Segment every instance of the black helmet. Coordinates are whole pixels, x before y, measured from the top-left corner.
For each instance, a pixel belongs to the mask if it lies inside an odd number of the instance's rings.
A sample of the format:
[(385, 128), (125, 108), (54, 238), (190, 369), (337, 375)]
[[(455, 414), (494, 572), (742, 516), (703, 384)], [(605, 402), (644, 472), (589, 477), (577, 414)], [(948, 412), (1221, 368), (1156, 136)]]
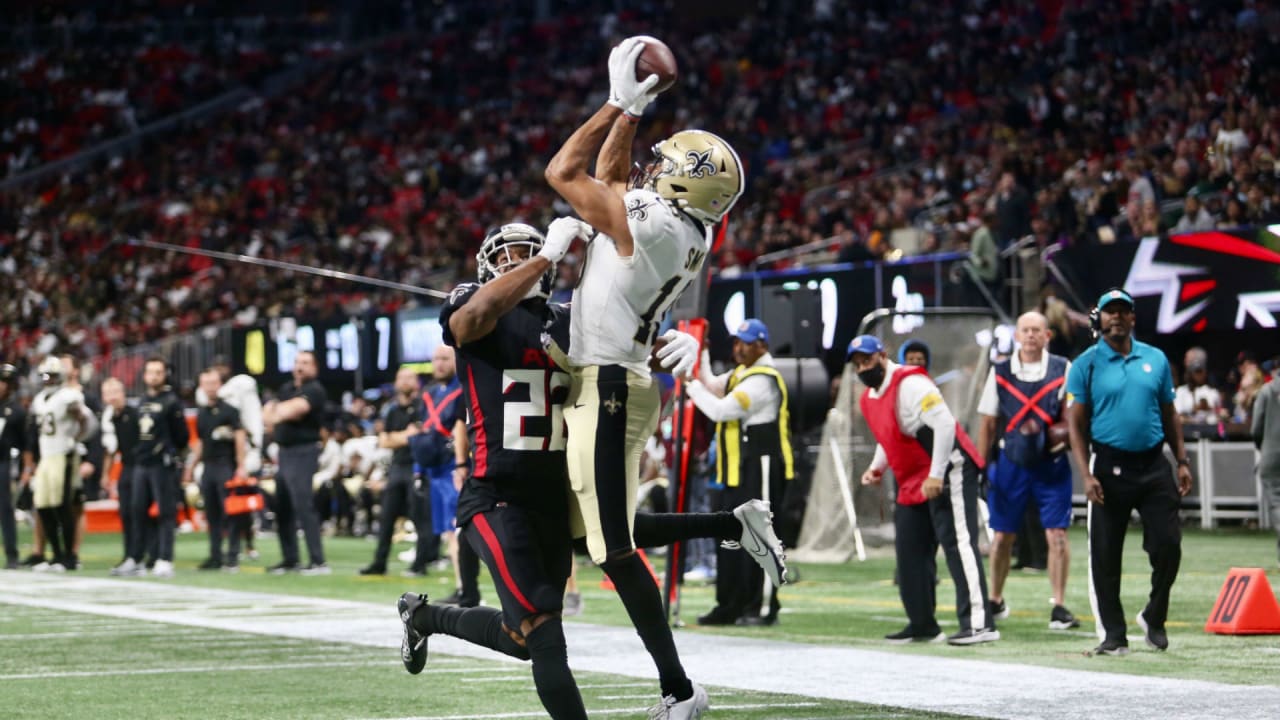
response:
[(0, 380), (12, 386), (17, 384), (19, 376), (19, 370), (12, 364), (5, 363), (0, 365)]
[[(506, 249), (513, 246), (524, 245), (527, 252), (527, 257), (532, 257), (540, 251), (545, 241), (544, 236), (532, 226), (521, 223), (511, 223), (491, 230), (486, 236), (476, 257), (479, 282), (484, 284), (503, 274), (514, 266), (513, 259), (507, 256)], [(530, 290), (529, 297), (549, 298), (552, 290), (555, 277), (554, 265), (544, 273), (537, 286)]]

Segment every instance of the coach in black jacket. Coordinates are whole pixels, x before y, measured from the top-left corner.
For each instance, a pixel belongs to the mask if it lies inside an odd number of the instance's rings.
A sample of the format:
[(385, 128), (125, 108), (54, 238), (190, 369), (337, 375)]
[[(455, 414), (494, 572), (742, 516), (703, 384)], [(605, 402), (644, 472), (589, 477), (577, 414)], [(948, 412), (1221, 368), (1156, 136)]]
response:
[[(320, 434), (327, 398), (324, 389), (316, 379), (318, 370), (315, 354), (309, 351), (300, 351), (296, 356), (293, 371), (293, 380), (282, 387), (277, 400), (264, 406), (264, 422), (273, 433), (279, 448), (276, 498), (277, 535), (280, 541), (283, 560), (268, 570), (274, 575), (298, 570), (311, 575), (329, 574), (331, 570), (325, 561), (318, 516), (314, 507), (312, 482), (319, 465)], [(301, 524), (311, 563), (303, 569), (300, 564), (295, 527)]]
[[(143, 378), (147, 393), (138, 407), (138, 434), (133, 456), (137, 489), (132, 502), (132, 515), (135, 529), (149, 521), (148, 512), (153, 501), (157, 506), (157, 556), (153, 574), (157, 577), (172, 577), (179, 481), (180, 455), (186, 451), (189, 443), (189, 431), (181, 401), (167, 384), (168, 365), (162, 358), (152, 357), (145, 362)], [(142, 533), (134, 533), (134, 545), (129, 554), (135, 563), (141, 563), (144, 544)]]

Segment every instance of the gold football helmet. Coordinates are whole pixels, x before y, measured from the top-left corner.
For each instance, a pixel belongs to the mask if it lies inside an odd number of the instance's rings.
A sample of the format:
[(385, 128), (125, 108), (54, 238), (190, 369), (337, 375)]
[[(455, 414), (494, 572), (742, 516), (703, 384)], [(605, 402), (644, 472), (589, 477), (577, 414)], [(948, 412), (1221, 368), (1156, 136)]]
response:
[(709, 132), (698, 130), (685, 130), (675, 134), (653, 147), (655, 158), (639, 179), (637, 186), (653, 191), (699, 221), (709, 225), (718, 223), (729, 211), (744, 191), (744, 175), (741, 162), (737, 154), (725, 140)]
[(42, 383), (46, 387), (60, 386), (63, 382), (63, 367), (61, 362), (57, 356), (53, 355), (47, 355), (38, 366), (37, 371), (41, 378)]

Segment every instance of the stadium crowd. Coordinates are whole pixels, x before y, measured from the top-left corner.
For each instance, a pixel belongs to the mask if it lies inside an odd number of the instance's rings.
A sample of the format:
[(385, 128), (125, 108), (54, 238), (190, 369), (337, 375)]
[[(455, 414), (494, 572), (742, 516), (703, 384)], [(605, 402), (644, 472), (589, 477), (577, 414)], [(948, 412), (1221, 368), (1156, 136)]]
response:
[[(1274, 86), (1276, 12), (1228, 3), (1127, 3), (1041, 3), (1004, 6), (816, 2), (811, 11), (783, 13), (768, 4), (753, 14), (684, 23), (664, 12), (615, 15), (591, 9), (541, 22), (501, 3), (478, 3), (437, 16), (424, 29), (400, 34), (364, 53), (327, 66), (294, 93), (255, 100), (225, 115), (150, 138), (140, 153), (117, 157), (37, 187), (6, 191), (0, 199), (0, 266), (12, 280), (1, 292), (0, 340), (14, 359), (50, 347), (47, 332), (96, 354), (220, 320), (244, 323), (287, 312), (323, 315), (354, 306), (396, 307), (404, 298), (351, 286), (128, 247), (137, 238), (278, 258), (444, 288), (473, 273), (472, 253), (487, 226), (517, 217), (539, 225), (560, 211), (540, 174), (552, 146), (594, 104), (602, 58), (616, 34), (638, 28), (663, 36), (680, 54), (684, 73), (680, 87), (641, 128), (644, 143), (677, 126), (715, 125), (745, 153), (753, 181), (716, 263), (722, 273), (744, 268), (762, 254), (817, 241), (849, 262), (964, 248), (984, 229), (999, 248), (1032, 233), (1040, 244), (1121, 240), (1167, 230), (1246, 224), (1272, 219), (1280, 203), (1275, 177), (1276, 118), (1265, 99)], [(280, 66), (282, 58), (204, 48), (187, 53), (204, 60), (155, 112), (175, 110), (244, 75)], [(128, 97), (146, 98), (147, 76), (133, 69)], [(74, 119), (93, 105), (83, 99), (56, 111)], [(49, 82), (18, 73), (23, 57), (6, 61), (11, 78)]]
[(12, 176), (74, 154), (96, 144), (133, 133), (143, 126), (190, 108), (239, 86), (257, 86), (263, 78), (297, 62), (300, 56), (322, 51), (332, 32), (327, 13), (306, 14), (292, 3), (279, 3), (253, 16), (236, 18), (216, 3), (200, 1), (147, 9), (131, 3), (43, 3), (15, 9), (15, 17), (7, 18), (8, 36), (0, 52), (0, 111), (5, 120), (0, 132), (0, 160), (4, 175)]

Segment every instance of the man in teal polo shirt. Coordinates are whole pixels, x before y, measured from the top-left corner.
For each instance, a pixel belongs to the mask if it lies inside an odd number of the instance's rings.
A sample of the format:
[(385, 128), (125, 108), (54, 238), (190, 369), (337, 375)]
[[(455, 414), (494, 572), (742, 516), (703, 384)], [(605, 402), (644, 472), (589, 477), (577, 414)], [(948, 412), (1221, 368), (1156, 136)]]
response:
[[(1121, 562), (1125, 535), (1132, 511), (1137, 509), (1144, 526), (1144, 548), (1152, 565), (1151, 592), (1147, 606), (1135, 617), (1149, 646), (1162, 651), (1169, 645), (1165, 628), (1171, 588), (1176, 578), (1181, 559), (1180, 498), (1190, 492), (1192, 481), (1179, 419), (1172, 403), (1175, 395), (1169, 364), (1162, 351), (1132, 338), (1135, 316), (1133, 298), (1120, 288), (1106, 291), (1097, 301), (1101, 340), (1078, 357), (1070, 370), (1067, 384), (1069, 425), (1072, 451), (1080, 467), (1092, 469), (1083, 477), (1088, 504), (1091, 600), (1101, 642), (1094, 654), (1119, 655), (1128, 654), (1127, 627), (1120, 599)], [(1167, 441), (1177, 462), (1176, 482), (1161, 448)], [(1092, 465), (1085, 449), (1093, 450)]]

